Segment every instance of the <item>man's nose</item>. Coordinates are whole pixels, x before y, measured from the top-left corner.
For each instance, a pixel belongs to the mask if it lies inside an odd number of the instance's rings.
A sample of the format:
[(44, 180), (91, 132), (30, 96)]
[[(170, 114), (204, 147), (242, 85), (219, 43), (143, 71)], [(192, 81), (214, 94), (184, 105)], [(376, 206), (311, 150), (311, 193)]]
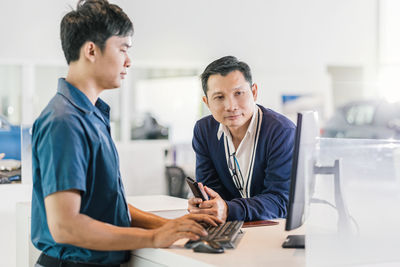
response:
[(227, 97), (225, 103), (225, 109), (228, 111), (232, 111), (237, 109), (237, 103), (236, 99), (233, 98), (235, 97)]
[(125, 61), (124, 67), (129, 68), (131, 65), (131, 60), (129, 56), (128, 55)]

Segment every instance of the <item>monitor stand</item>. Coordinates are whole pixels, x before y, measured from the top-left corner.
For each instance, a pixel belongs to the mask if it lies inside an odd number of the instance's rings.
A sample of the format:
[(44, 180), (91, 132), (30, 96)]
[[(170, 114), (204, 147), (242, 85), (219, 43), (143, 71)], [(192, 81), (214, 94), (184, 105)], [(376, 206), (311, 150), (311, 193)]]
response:
[(351, 225), (350, 220), (351, 216), (347, 208), (347, 206), (342, 190), (341, 171), (340, 166), (342, 160), (336, 159), (333, 166), (318, 166), (314, 165), (314, 174), (333, 175), (334, 179), (334, 198), (336, 206), (336, 209), (338, 213), (338, 223), (337, 221), (338, 234), (346, 236), (351, 233)]
[[(351, 232), (350, 217), (344, 197), (342, 193), (340, 164), (341, 160), (335, 160), (334, 165), (332, 166), (318, 166), (314, 165), (314, 174), (334, 175), (334, 188), (336, 208), (338, 213), (338, 223), (337, 223), (339, 235), (347, 236)], [(283, 248), (305, 248), (305, 235), (289, 235), (285, 241), (282, 245)]]
[(291, 248), (304, 249), (305, 247), (305, 235), (288, 235), (286, 239), (282, 245), (283, 248)]

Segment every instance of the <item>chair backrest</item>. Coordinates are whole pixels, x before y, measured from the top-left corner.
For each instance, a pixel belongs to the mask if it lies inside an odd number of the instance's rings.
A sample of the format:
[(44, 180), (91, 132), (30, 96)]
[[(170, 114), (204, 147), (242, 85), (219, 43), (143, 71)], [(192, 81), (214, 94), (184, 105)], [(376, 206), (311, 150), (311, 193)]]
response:
[(167, 179), (168, 189), (168, 194), (171, 196), (183, 198), (187, 198), (188, 192), (188, 188), (185, 181), (186, 175), (183, 169), (177, 166), (166, 166), (165, 170), (165, 174)]

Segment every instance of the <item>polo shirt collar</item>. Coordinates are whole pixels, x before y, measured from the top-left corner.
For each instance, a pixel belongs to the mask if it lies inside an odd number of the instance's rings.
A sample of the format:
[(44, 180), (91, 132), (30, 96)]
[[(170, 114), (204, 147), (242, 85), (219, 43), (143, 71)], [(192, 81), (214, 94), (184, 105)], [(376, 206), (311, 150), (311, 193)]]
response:
[[(252, 118), (248, 127), (247, 131), (250, 135), (251, 134), (255, 131), (256, 126), (256, 122), (255, 121), (257, 116), (256, 115), (259, 109), (257, 105), (255, 104), (254, 112), (253, 113)], [(217, 135), (219, 141), (223, 133), (226, 136), (230, 136), (230, 132), (228, 128), (224, 125), (220, 123), (219, 126), (218, 130)]]
[(63, 78), (60, 78), (58, 82), (58, 93), (59, 93), (65, 97), (77, 108), (85, 113), (95, 112), (94, 111), (94, 107), (93, 105), (85, 94), (81, 91), (72, 85)]
[(85, 113), (89, 113), (93, 112), (97, 114), (99, 110), (101, 112), (100, 117), (106, 120), (106, 124), (109, 124), (110, 109), (109, 105), (102, 100), (103, 99), (98, 98), (94, 106), (90, 101), (86, 95), (81, 91), (72, 85), (63, 78), (60, 78), (58, 82), (58, 92), (68, 99), (75, 107)]
[(97, 108), (101, 113), (102, 117), (105, 121), (107, 125), (110, 123), (110, 109), (109, 105), (102, 100), (103, 99), (98, 98), (95, 104), (95, 105)]

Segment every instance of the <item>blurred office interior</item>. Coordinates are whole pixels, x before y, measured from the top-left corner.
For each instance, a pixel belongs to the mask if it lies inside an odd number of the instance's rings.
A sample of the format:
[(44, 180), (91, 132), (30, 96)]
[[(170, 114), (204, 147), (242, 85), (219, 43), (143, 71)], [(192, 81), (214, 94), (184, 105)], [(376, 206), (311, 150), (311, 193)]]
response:
[[(259, 89), (258, 103), (284, 114), (294, 120), (297, 111), (313, 109), (318, 110), (323, 134), (325, 125), (334, 116), (337, 109), (350, 103), (361, 103), (361, 109), (346, 109), (343, 118), (346, 128), (363, 124), (373, 125), (375, 108), (365, 107), (370, 99), (395, 103), (400, 100), (400, 4), (399, 0), (301, 0), (250, 0), (245, 2), (237, 0), (201, 1), (167, 0), (129, 1), (112, 1), (121, 6), (133, 20), (135, 31), (130, 54), (132, 65), (121, 88), (104, 92), (101, 97), (111, 106), (112, 133), (120, 155), (121, 171), (127, 195), (168, 194), (168, 181), (165, 166), (179, 166), (188, 175), (194, 176), (195, 157), (190, 145), (195, 120), (211, 113), (201, 101), (202, 93), (199, 75), (209, 62), (226, 55), (233, 55), (249, 64)], [(8, 129), (5, 125), (15, 125), (27, 130), (56, 91), (57, 79), (66, 75), (68, 69), (63, 55), (59, 38), (59, 23), (64, 14), (76, 5), (77, 0), (1, 1), (0, 31), (2, 35), (0, 45), (0, 114), (8, 122), (0, 124), (0, 134)], [(19, 182), (0, 185), (0, 236), (12, 244), (0, 242), (0, 250), (9, 251), (5, 266), (15, 266), (15, 246), (15, 202), (29, 201), (32, 181), (30, 159), (30, 132), (24, 130), (16, 149), (21, 149), (22, 174)], [(394, 132), (384, 138), (398, 138), (397, 132), (400, 128), (400, 120), (395, 117), (382, 125)], [(334, 137), (355, 137), (338, 130)]]

